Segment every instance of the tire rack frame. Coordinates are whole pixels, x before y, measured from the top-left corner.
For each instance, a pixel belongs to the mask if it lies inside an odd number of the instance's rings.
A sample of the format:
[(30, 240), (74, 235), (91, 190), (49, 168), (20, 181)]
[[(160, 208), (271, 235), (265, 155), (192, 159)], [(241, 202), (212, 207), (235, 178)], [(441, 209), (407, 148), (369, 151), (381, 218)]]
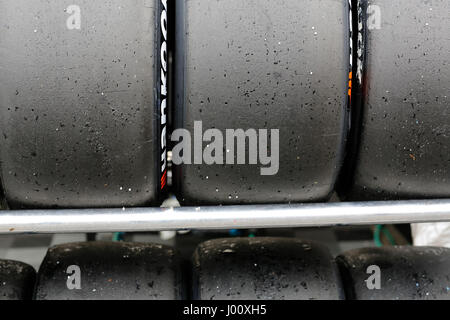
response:
[(202, 230), (264, 228), (320, 227), (327, 226), (389, 224), (439, 222), (450, 221), (450, 199), (434, 200), (394, 201), (370, 202), (347, 202), (275, 205), (205, 206), (207, 207), (135, 208), (88, 209), (77, 209), (9, 210), (0, 211), (0, 234), (73, 233), (96, 232), (137, 232), (193, 229)]

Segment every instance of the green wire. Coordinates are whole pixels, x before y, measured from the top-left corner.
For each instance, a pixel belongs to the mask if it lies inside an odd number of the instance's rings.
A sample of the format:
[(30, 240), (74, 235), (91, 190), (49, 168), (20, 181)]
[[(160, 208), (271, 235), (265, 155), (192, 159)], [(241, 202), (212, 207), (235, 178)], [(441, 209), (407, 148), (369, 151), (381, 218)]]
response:
[(381, 239), (380, 234), (383, 227), (383, 225), (378, 225), (375, 227), (374, 236), (374, 241), (376, 246), (378, 247), (382, 247), (383, 245), (381, 241)]
[(387, 228), (383, 228), (383, 232), (387, 238), (391, 245), (395, 246), (396, 244), (395, 240), (390, 232)]
[(123, 241), (123, 232), (115, 232), (113, 235), (112, 241)]
[(375, 229), (374, 236), (374, 241), (376, 246), (378, 247), (382, 247), (383, 245), (382, 241), (381, 240), (381, 231), (385, 235), (391, 245), (396, 245), (395, 239), (393, 237), (389, 230), (385, 228), (385, 225), (377, 225)]

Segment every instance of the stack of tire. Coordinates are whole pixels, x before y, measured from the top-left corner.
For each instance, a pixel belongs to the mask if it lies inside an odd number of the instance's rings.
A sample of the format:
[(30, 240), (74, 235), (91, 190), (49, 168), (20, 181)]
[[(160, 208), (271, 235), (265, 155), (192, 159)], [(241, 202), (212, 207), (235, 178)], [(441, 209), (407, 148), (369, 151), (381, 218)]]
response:
[[(214, 205), (327, 201), (336, 190), (344, 200), (366, 200), (440, 198), (450, 196), (450, 118), (447, 110), (450, 80), (448, 0), (384, 0), (255, 0), (243, 1), (165, 0), (81, 1), (71, 6), (46, 1), (6, 0), (0, 3), (0, 170), (1, 194), (10, 208), (80, 208), (160, 205), (167, 188), (168, 173), (167, 152), (173, 147), (173, 155), (189, 161), (174, 161), (174, 191), (183, 205)], [(432, 248), (370, 249), (343, 254), (335, 261), (321, 245), (292, 240), (240, 239), (203, 243), (194, 254), (193, 298), (380, 298), (448, 298), (448, 287), (442, 277), (448, 277), (448, 250)], [(175, 252), (158, 246), (108, 245), (96, 265), (88, 258), (99, 250), (95, 245), (51, 249), (40, 269), (35, 293), (37, 298), (117, 298), (127, 296), (138, 298), (180, 298), (188, 296)], [(3, 297), (29, 298), (34, 270), (14, 262), (2, 262), (1, 273), (9, 276)], [(245, 141), (258, 141), (258, 145), (245, 144), (243, 157), (212, 139), (214, 133), (237, 129)], [(89, 287), (67, 292), (64, 280), (68, 265), (78, 265), (89, 271)], [(368, 290), (363, 280), (370, 265), (377, 265), (387, 275), (380, 290)], [(179, 132), (190, 132), (194, 143), (177, 154), (182, 136)], [(268, 129), (270, 139), (265, 144), (251, 133)], [(219, 261), (224, 272), (215, 272)], [(127, 256), (129, 265), (120, 259)], [(68, 261), (58, 266), (55, 261)]]
[(41, 300), (101, 300), (122, 300), (126, 299), (159, 300), (195, 299), (204, 300), (247, 300), (251, 299), (304, 300), (318, 299), (325, 300), (375, 300), (382, 299), (403, 300), (450, 299), (450, 249), (427, 247), (393, 247), (360, 249), (347, 252), (334, 259), (326, 247), (318, 243), (291, 238), (228, 238), (212, 240), (199, 244), (190, 261), (183, 261), (178, 253), (171, 248), (155, 244), (104, 242), (75, 243), (55, 246), (49, 249), (37, 275), (33, 268), (23, 263), (12, 261), (0, 261), (0, 300), (34, 299)]

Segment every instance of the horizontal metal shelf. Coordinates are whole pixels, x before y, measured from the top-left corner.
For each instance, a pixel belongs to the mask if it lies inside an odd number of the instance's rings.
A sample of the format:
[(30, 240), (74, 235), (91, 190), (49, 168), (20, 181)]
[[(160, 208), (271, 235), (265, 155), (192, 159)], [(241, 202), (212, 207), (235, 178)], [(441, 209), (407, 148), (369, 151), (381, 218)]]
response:
[(114, 232), (118, 231), (131, 232), (195, 229), (203, 230), (214, 229), (271, 228), (294, 227), (306, 227), (323, 226), (388, 224), (450, 221), (450, 200), (424, 200), (418, 201), (358, 202), (346, 202), (311, 204), (269, 205), (220, 206), (202, 207), (97, 209), (45, 210), (10, 210), (0, 211), (0, 234), (29, 233), (66, 233), (99, 232)]

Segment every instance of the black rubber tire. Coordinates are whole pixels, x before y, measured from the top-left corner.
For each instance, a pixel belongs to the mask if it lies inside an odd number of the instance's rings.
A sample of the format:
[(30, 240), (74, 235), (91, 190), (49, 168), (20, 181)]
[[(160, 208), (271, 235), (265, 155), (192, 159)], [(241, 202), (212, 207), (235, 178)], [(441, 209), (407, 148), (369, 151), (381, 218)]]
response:
[[(217, 204), (272, 203), (315, 201), (327, 199), (332, 192), (342, 160), (346, 130), (348, 91), (350, 34), (348, 1), (274, 0), (246, 1), (177, 0), (176, 12), (178, 29), (175, 52), (175, 127), (187, 129), (193, 138), (194, 121), (202, 121), (203, 131), (213, 128), (220, 129), (225, 138), (225, 129), (279, 129), (279, 171), (274, 175), (261, 176), (260, 169), (265, 165), (199, 164), (183, 164), (175, 167), (175, 178), (179, 200), (184, 204)], [(246, 154), (247, 164), (249, 147), (247, 142)], [(208, 143), (203, 141), (203, 150)], [(228, 151), (224, 148), (224, 159)]]
[[(157, 95), (160, 85), (158, 80), (160, 52), (157, 46), (160, 20), (158, 16), (160, 0), (135, 1), (131, 0), (78, 1), (76, 6), (60, 2), (16, 0), (5, 0), (0, 3), (0, 70), (0, 174), (7, 199), (11, 207), (105, 207), (136, 206), (159, 203), (158, 196), (161, 174), (160, 110)], [(77, 15), (78, 10), (70, 7), (80, 8), (80, 28), (71, 19), (68, 28), (66, 20)]]
[[(172, 300), (185, 298), (185, 291), (184, 282), (180, 266), (173, 250), (162, 245), (119, 242), (89, 242), (61, 245), (50, 248), (39, 270), (35, 299), (41, 300)], [(81, 289), (75, 289), (69, 290), (67, 285), (68, 277), (67, 268), (73, 265), (78, 266), (81, 274)]]
[(193, 299), (208, 300), (232, 300), (275, 299), (289, 300), (306, 299), (322, 299), (326, 300), (343, 299), (344, 295), (337, 267), (327, 248), (316, 243), (286, 238), (232, 238), (212, 240), (202, 243), (196, 250), (193, 257)]
[(366, 60), (364, 73), (364, 102), (360, 143), (356, 158), (356, 166), (349, 198), (359, 200), (384, 200), (450, 197), (450, 132), (448, 107), (450, 102), (449, 86), (450, 80), (450, 39), (448, 35), (450, 24), (448, 17), (450, 2), (446, 0), (427, 1), (419, 0), (362, 0), (364, 14), (361, 23), (365, 25), (366, 42), (357, 50), (366, 50)]
[[(420, 247), (385, 247), (383, 248), (370, 248), (354, 250), (340, 255), (337, 259), (346, 292), (347, 299), (360, 300), (395, 300), (450, 299), (450, 249), (446, 248)], [(371, 276), (367, 272), (367, 268), (372, 265), (379, 266), (381, 278), (381, 289), (369, 290), (365, 281)]]
[(8, 260), (0, 260), (0, 300), (29, 300), (32, 298), (36, 277), (36, 272), (33, 267), (21, 262)]

